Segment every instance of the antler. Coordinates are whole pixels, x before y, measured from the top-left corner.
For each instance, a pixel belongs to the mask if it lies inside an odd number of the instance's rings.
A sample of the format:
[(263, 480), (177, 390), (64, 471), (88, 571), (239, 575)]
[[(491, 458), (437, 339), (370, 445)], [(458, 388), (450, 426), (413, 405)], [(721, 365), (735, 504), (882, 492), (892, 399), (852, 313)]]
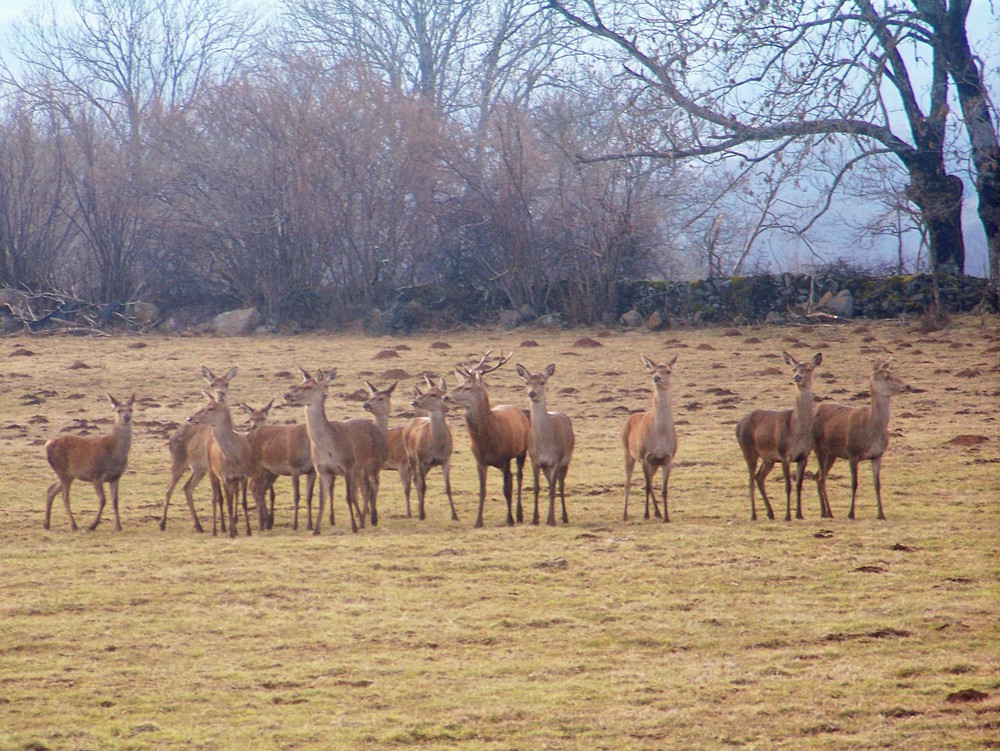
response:
[(472, 372), (477, 373), (482, 376), (492, 372), (496, 370), (510, 360), (513, 355), (513, 350), (506, 357), (501, 354), (498, 358), (496, 364), (488, 368), (483, 367), (486, 360), (491, 351), (488, 351), (481, 360), (479, 364), (472, 369)]

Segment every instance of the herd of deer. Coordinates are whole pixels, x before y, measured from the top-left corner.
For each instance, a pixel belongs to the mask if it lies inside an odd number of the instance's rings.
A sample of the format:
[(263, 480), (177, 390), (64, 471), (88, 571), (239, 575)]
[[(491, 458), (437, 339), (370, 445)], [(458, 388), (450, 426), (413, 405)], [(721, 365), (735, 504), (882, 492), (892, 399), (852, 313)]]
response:
[[(444, 414), (450, 405), (462, 407), (479, 478), (479, 506), (475, 526), (482, 527), (488, 467), (501, 469), (508, 526), (524, 520), (521, 499), (524, 462), (531, 458), (534, 481), (534, 525), (539, 523), (540, 472), (546, 475), (549, 500), (547, 523), (555, 526), (555, 500), (559, 494), (563, 523), (568, 523), (564, 483), (575, 445), (571, 421), (565, 414), (547, 411), (546, 384), (555, 372), (554, 364), (535, 374), (517, 363), (516, 370), (526, 387), (530, 410), (490, 404), (484, 377), (509, 361), (511, 354), (488, 366), (488, 351), (475, 366), (455, 370), (460, 383), (449, 393), (443, 377), (435, 383), (425, 375), (426, 391), (414, 386), (413, 408), (424, 414), (402, 427), (388, 428), (391, 398), (397, 383), (381, 390), (365, 381), (370, 395), (363, 406), (375, 419), (329, 420), (325, 408), (327, 391), (337, 372), (302, 373), (303, 381), (284, 394), (284, 403), (305, 407), (305, 424), (276, 426), (265, 424), (274, 400), (259, 411), (241, 402), (252, 427), (247, 435), (235, 431), (227, 396), (237, 368), (220, 377), (203, 367), (201, 372), (208, 382), (207, 403), (170, 436), (171, 473), (159, 527), (165, 529), (170, 497), (184, 473), (192, 471), (183, 489), (196, 531), (204, 531), (194, 508), (194, 489), (207, 474), (212, 486), (213, 530), (236, 536), (237, 501), (241, 498), (247, 535), (251, 533), (246, 497), (248, 484), (256, 502), (259, 528), (271, 528), (274, 517), (274, 482), (278, 476), (290, 476), (293, 487), (293, 530), (298, 528), (301, 476), (307, 479), (307, 527), (318, 535), (326, 503), (330, 504), (330, 524), (334, 524), (333, 500), (335, 477), (343, 477), (352, 530), (378, 522), (377, 501), (381, 469), (397, 470), (403, 487), (407, 517), (411, 517), (411, 485), (416, 483), (418, 516), (424, 520), (428, 471), (440, 465), (453, 520), (458, 520), (449, 484), (453, 439)], [(801, 489), (809, 453), (815, 452), (819, 466), (817, 480), (822, 518), (832, 517), (826, 489), (828, 473), (838, 458), (849, 461), (852, 493), (849, 518), (854, 519), (858, 463), (870, 459), (879, 519), (884, 519), (880, 482), (880, 461), (888, 443), (889, 398), (905, 388), (890, 370), (892, 360), (876, 359), (870, 380), (870, 405), (858, 408), (825, 401), (813, 409), (812, 376), (823, 355), (801, 362), (784, 352), (797, 395), (792, 410), (754, 410), (738, 422), (735, 433), (748, 467), (751, 520), (756, 520), (755, 485), (760, 491), (769, 519), (775, 516), (765, 490), (765, 480), (776, 462), (781, 462), (785, 480), (786, 520), (791, 520), (791, 465), (795, 462), (796, 518), (802, 519)], [(61, 491), (73, 531), (78, 528), (70, 508), (69, 491), (74, 479), (93, 483), (100, 503), (91, 530), (99, 524), (106, 501), (103, 484), (109, 484), (117, 531), (121, 529), (118, 508), (118, 483), (125, 470), (130, 446), (134, 397), (122, 402), (108, 395), (116, 416), (111, 434), (93, 437), (66, 435), (46, 442), (47, 459), (59, 479), (47, 491), (44, 527), (49, 529), (53, 499)], [(668, 522), (668, 480), (678, 445), (671, 404), (671, 375), (677, 356), (662, 364), (641, 356), (654, 385), (652, 410), (630, 415), (621, 432), (626, 477), (623, 518), (627, 520), (632, 472), (641, 462), (645, 489), (645, 518), (650, 519), (650, 501), (656, 517)], [(662, 469), (662, 515), (654, 488), (654, 476)], [(313, 520), (311, 499), (316, 478), (319, 482), (318, 514)], [(516, 468), (517, 502), (513, 507), (514, 462)]]

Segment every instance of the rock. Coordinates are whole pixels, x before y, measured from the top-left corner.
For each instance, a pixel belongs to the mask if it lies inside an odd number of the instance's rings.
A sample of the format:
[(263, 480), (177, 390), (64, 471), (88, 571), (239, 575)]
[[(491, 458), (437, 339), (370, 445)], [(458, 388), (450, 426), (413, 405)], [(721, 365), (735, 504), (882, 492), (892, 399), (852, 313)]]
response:
[(236, 336), (247, 335), (251, 333), (262, 324), (262, 317), (255, 307), (225, 312), (214, 317), (210, 322), (208, 327), (211, 332), (225, 336)]
[(637, 310), (632, 309), (621, 316), (620, 320), (621, 324), (627, 327), (638, 327), (642, 325), (644, 321), (643, 317)]
[(651, 331), (658, 331), (669, 328), (669, 319), (663, 314), (657, 311), (651, 314), (646, 320), (644, 324), (644, 329)]
[(854, 298), (850, 290), (844, 289), (822, 303), (821, 307), (835, 315), (843, 317), (853, 317), (854, 311)]

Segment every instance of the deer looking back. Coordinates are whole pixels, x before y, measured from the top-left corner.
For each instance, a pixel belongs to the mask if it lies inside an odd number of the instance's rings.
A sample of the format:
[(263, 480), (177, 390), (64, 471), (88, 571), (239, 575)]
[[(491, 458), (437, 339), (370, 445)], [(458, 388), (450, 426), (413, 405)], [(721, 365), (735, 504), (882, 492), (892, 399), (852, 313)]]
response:
[(801, 492), (804, 472), (812, 446), (813, 406), (812, 382), (813, 371), (822, 361), (822, 353), (817, 353), (811, 361), (797, 362), (788, 352), (783, 352), (784, 361), (792, 368), (792, 381), (796, 389), (795, 405), (792, 409), (779, 411), (755, 409), (739, 421), (735, 430), (736, 436), (748, 468), (751, 512), (751, 520), (757, 520), (754, 495), (755, 482), (760, 491), (769, 519), (774, 519), (774, 513), (766, 493), (765, 480), (776, 462), (781, 462), (785, 483), (786, 505), (786, 520), (791, 520), (791, 495), (790, 464), (796, 462), (796, 487), (797, 507), (796, 518), (802, 519)]
[(645, 519), (650, 518), (650, 500), (652, 499), (655, 516), (661, 517), (652, 484), (657, 470), (662, 468), (663, 479), (662, 492), (664, 507), (662, 517), (665, 523), (669, 521), (667, 505), (669, 476), (677, 448), (677, 437), (672, 415), (671, 394), (671, 375), (677, 356), (665, 363), (656, 363), (642, 354), (642, 363), (651, 374), (654, 390), (652, 411), (636, 413), (629, 417), (621, 432), (626, 474), (623, 520), (627, 520), (628, 506), (632, 474), (636, 463), (641, 463), (645, 482)]
[(491, 352), (487, 352), (475, 367), (455, 371), (461, 382), (443, 398), (446, 403), (459, 405), (465, 409), (465, 419), (479, 476), (479, 507), (475, 528), (483, 527), (482, 518), (486, 492), (486, 476), (488, 467), (498, 467), (503, 473), (503, 489), (507, 507), (507, 524), (512, 527), (516, 521), (512, 511), (513, 479), (510, 465), (513, 460), (517, 468), (517, 522), (523, 522), (522, 496), (523, 468), (527, 452), (530, 428), (529, 420), (521, 409), (508, 405), (491, 407), (483, 377), (499, 368), (509, 360), (513, 353), (499, 357), (497, 363), (489, 368), (485, 364)]
[(877, 358), (874, 363), (870, 383), (870, 405), (865, 407), (853, 407), (826, 401), (817, 409), (813, 425), (814, 448), (819, 466), (817, 484), (823, 518), (832, 518), (826, 487), (827, 474), (838, 458), (847, 459), (850, 467), (852, 495), (848, 517), (854, 519), (858, 481), (857, 476), (858, 463), (870, 459), (877, 502), (877, 519), (885, 520), (881, 496), (880, 471), (882, 457), (889, 443), (888, 427), (890, 398), (904, 390), (906, 386), (890, 369), (893, 360)]
[(49, 440), (45, 445), (47, 460), (59, 479), (47, 489), (44, 529), (50, 529), (51, 510), (55, 495), (61, 490), (66, 511), (69, 517), (72, 530), (76, 531), (78, 527), (70, 507), (70, 486), (75, 479), (93, 483), (99, 502), (97, 514), (88, 528), (93, 531), (99, 524), (107, 500), (102, 485), (107, 482), (111, 493), (116, 532), (121, 530), (118, 500), (119, 479), (125, 472), (131, 440), (134, 393), (127, 401), (121, 402), (106, 394), (115, 412), (115, 422), (110, 435), (94, 436), (67, 435)]

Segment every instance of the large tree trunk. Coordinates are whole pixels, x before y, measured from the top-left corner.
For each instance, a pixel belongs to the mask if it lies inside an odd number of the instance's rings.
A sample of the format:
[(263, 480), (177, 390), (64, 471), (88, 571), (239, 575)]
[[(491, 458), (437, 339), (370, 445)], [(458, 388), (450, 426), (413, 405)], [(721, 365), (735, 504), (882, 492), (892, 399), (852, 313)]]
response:
[(922, 221), (927, 233), (933, 272), (959, 276), (964, 272), (965, 252), (961, 221), (963, 185), (960, 178), (934, 170), (915, 168), (911, 165), (910, 170), (911, 182), (907, 190), (907, 197), (919, 207)]
[(980, 69), (970, 47), (966, 31), (966, 21), (969, 5), (968, 0), (950, 0), (946, 14), (931, 13), (928, 17), (938, 34), (948, 69), (956, 88), (963, 113), (963, 117), (972, 149), (972, 158), (976, 173), (975, 183), (979, 199), (978, 214), (986, 235), (991, 282), (995, 295), (1000, 295), (1000, 139), (992, 119)]

